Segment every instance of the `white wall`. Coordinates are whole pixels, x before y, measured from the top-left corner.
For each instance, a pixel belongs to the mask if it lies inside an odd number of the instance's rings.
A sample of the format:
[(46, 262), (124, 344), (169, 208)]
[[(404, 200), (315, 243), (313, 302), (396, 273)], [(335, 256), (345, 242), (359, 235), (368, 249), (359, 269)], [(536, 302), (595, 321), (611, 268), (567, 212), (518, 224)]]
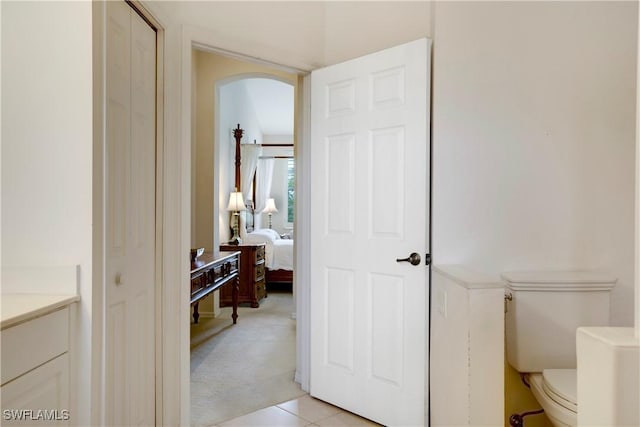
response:
[[(79, 265), (81, 302), (78, 317), (79, 348), (77, 369), (79, 374), (78, 394), (81, 407), (71, 416), (80, 425), (90, 425), (91, 320), (92, 197), (92, 2), (2, 2), (2, 267), (38, 265), (49, 266)], [(51, 288), (50, 292), (56, 294), (61, 289)]]
[(430, 37), (433, 33), (433, 11), (434, 3), (427, 1), (329, 1), (324, 3), (324, 65), (333, 64), (424, 37)]
[(251, 57), (274, 61), (281, 64), (304, 69), (311, 69), (322, 65), (324, 52), (323, 46), (324, 8), (323, 2), (309, 2), (305, 1), (289, 2), (266, 2), (198, 1), (189, 2), (173, 1), (147, 1), (146, 5), (165, 21), (168, 26), (179, 26), (186, 24), (196, 32), (200, 29), (206, 29), (204, 37), (198, 37), (199, 41), (208, 38), (213, 46)]
[(491, 274), (517, 269), (603, 269), (620, 279), (612, 295), (612, 324), (629, 326), (633, 320), (633, 271), (635, 75), (637, 16), (635, 3), (556, 2), (478, 3), (442, 2), (435, 6), (434, 109), (433, 250), (436, 263), (461, 263)]
[(207, 35), (215, 47), (253, 57), (304, 70), (310, 70), (427, 36), (432, 35), (432, 3), (425, 1), (385, 1), (325, 2), (319, 1), (265, 2), (203, 2), (149, 1), (148, 6), (158, 14), (167, 18), (175, 25), (187, 24), (198, 29), (208, 29)]

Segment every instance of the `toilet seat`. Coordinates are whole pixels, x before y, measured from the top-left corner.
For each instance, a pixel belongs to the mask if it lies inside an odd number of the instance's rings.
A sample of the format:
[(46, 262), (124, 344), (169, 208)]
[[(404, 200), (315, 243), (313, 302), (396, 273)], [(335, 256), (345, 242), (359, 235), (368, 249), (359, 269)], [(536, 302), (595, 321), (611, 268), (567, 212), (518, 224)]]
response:
[(576, 369), (544, 369), (542, 375), (543, 379), (542, 386), (544, 392), (554, 401), (565, 408), (577, 414), (577, 373)]
[[(576, 375), (576, 370), (559, 370), (562, 371), (573, 371), (574, 382), (570, 382), (571, 376), (571, 372), (557, 373), (558, 370), (544, 370), (550, 372), (546, 372), (547, 379), (545, 380), (542, 373), (530, 374), (528, 375), (532, 393), (544, 410), (546, 415), (555, 427), (573, 427), (577, 426), (577, 411), (566, 407), (572, 402), (577, 408), (575, 400), (576, 393), (570, 391), (576, 389), (575, 381)], [(557, 402), (564, 400), (563, 404)]]

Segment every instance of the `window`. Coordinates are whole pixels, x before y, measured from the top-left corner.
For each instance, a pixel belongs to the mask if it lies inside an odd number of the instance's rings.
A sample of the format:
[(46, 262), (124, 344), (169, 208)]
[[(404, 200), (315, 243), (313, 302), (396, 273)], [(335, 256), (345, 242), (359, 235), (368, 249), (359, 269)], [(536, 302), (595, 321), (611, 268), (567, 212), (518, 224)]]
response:
[(287, 160), (287, 225), (292, 226), (294, 222), (295, 200), (295, 160), (291, 158)]

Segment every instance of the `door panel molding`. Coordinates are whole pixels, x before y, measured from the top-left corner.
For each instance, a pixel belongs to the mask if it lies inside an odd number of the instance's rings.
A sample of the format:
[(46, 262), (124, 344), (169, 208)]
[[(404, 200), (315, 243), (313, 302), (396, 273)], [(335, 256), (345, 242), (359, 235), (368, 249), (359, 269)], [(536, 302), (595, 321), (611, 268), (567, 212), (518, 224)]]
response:
[(418, 425), (428, 423), (427, 412), (429, 299), (428, 266), (421, 264), (395, 262), (411, 252), (426, 254), (429, 243), (430, 140), (429, 129), (430, 41), (422, 39), (311, 72), (311, 135), (308, 148), (313, 159), (310, 169), (310, 216), (314, 226), (310, 231), (310, 305), (311, 309), (310, 386), (311, 395), (385, 425)]

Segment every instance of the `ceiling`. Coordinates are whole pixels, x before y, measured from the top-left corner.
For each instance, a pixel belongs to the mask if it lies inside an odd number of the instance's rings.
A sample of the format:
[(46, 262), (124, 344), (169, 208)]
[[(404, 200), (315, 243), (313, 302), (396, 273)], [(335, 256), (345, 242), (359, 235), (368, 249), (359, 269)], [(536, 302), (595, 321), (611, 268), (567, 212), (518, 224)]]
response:
[(293, 135), (294, 129), (294, 89), (292, 85), (271, 79), (261, 78), (252, 78), (242, 80), (238, 83), (245, 85), (249, 98), (252, 102), (263, 135), (285, 135), (289, 136)]

